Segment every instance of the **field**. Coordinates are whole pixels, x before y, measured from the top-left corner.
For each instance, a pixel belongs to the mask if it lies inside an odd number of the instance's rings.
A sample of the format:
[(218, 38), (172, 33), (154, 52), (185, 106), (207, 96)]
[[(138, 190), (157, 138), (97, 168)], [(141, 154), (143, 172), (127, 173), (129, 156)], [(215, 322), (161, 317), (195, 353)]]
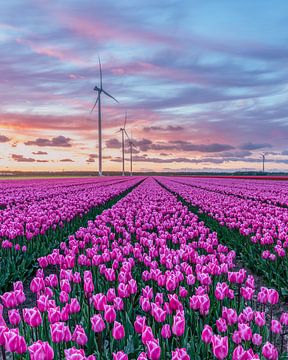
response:
[(251, 360), (256, 359), (288, 359), (288, 256), (288, 190), (286, 178), (187, 177), (142, 176), (97, 178), (63, 178), (28, 180), (24, 179), (0, 181), (0, 345), (2, 358), (45, 360), (56, 359), (120, 360), (215, 359)]

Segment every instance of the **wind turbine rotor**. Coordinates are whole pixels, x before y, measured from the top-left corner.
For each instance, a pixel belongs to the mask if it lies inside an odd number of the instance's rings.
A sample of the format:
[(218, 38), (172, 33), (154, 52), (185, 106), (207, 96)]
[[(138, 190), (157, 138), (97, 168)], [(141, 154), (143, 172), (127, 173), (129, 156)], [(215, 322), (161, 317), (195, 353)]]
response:
[(101, 92), (102, 92), (106, 95), (114, 100), (118, 103), (119, 103), (119, 101), (107, 92), (105, 90), (101, 88)]
[(99, 70), (100, 80), (100, 89), (102, 90), (103, 79), (102, 78), (102, 68), (100, 58), (98, 55), (99, 66)]
[(99, 100), (100, 95), (99, 93), (94, 104), (90, 112), (91, 113), (92, 113), (96, 106)]

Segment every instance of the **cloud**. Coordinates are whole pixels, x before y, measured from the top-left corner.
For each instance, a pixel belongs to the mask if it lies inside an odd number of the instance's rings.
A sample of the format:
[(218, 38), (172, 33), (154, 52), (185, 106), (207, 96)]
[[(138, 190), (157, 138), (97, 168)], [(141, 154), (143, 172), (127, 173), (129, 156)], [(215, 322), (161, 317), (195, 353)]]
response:
[[(230, 163), (241, 162), (258, 164), (261, 164), (261, 160), (256, 158), (241, 158), (233, 157), (229, 158), (211, 157), (193, 158), (181, 157), (171, 158), (165, 159), (156, 157), (142, 156), (144, 155), (138, 156), (137, 155), (132, 158), (134, 162), (141, 162), (158, 164), (179, 163), (202, 164), (222, 164), (232, 162)], [(266, 159), (266, 162), (278, 164), (288, 164), (288, 159)], [(110, 161), (117, 162), (121, 162), (122, 160), (120, 156), (115, 158)], [(128, 161), (130, 159), (124, 159)]]
[(133, 142), (136, 148), (138, 148), (142, 151), (147, 151), (151, 148), (152, 142), (151, 140), (144, 138), (140, 140), (134, 139), (133, 138)]
[(36, 152), (32, 152), (32, 154), (37, 155), (47, 155), (48, 153), (44, 151), (38, 151)]
[(253, 143), (250, 142), (239, 145), (241, 146), (238, 147), (243, 150), (256, 150), (264, 148), (271, 148), (272, 146), (271, 144), (265, 143)]
[(107, 148), (112, 149), (119, 149), (121, 147), (121, 143), (118, 139), (114, 138), (110, 139), (105, 142)]
[(28, 141), (24, 142), (25, 145), (30, 146), (49, 147), (70, 147), (72, 146), (71, 142), (71, 138), (66, 137), (62, 136), (56, 136), (58, 137), (54, 137), (50, 140), (51, 139), (41, 138), (37, 138), (36, 140), (32, 141)]
[(281, 155), (288, 155), (288, 150), (285, 150), (281, 152)]
[(10, 137), (9, 139), (8, 137), (4, 135), (0, 135), (0, 143), (5, 143), (10, 141)]
[(234, 149), (234, 146), (227, 144), (221, 144), (217, 143), (209, 144), (192, 144), (186, 141), (182, 141), (176, 140), (171, 142), (171, 143), (176, 145), (179, 150), (190, 151), (194, 151), (198, 152), (209, 153), (220, 152)]
[(65, 158), (58, 161), (63, 162), (73, 162), (75, 161), (69, 158)]
[(19, 162), (35, 162), (35, 159), (33, 158), (26, 158), (22, 155), (15, 154), (11, 154), (13, 155), (11, 156), (14, 161)]
[(215, 154), (213, 155), (214, 157), (216, 156), (224, 158), (228, 158), (235, 157), (242, 158), (253, 155), (252, 154), (252, 152), (247, 150), (240, 150), (242, 151), (237, 150), (235, 151), (228, 151), (220, 152), (219, 154)]
[[(144, 138), (140, 140), (134, 139), (133, 142), (136, 148), (137, 148), (141, 151), (145, 152), (149, 150), (165, 151), (169, 150), (189, 152), (214, 153), (222, 152), (224, 151), (233, 150), (234, 146), (227, 144), (214, 143), (210, 144), (192, 144), (191, 142), (180, 140), (174, 140), (167, 142), (156, 142), (154, 143), (148, 139)], [(119, 149), (121, 147), (121, 143), (118, 139), (114, 138), (115, 139), (110, 139), (106, 141), (107, 148)]]
[(143, 127), (143, 131), (159, 131), (161, 132), (180, 131), (184, 130), (184, 127), (182, 126), (178, 126), (168, 125), (166, 126), (149, 126)]
[(221, 152), (234, 149), (234, 146), (227, 144), (214, 143), (210, 144), (193, 144), (187, 141), (179, 140), (173, 140), (171, 141), (166, 143), (162, 142), (155, 143), (150, 146), (151, 149), (156, 150), (173, 150), (189, 152), (214, 153)]
[(40, 163), (47, 163), (50, 161), (48, 160), (38, 160), (35, 162)]
[[(89, 154), (88, 160), (87, 158), (86, 161), (88, 163), (93, 163), (97, 160), (96, 159), (100, 158), (98, 156), (98, 154)], [(108, 160), (112, 158), (111, 156), (107, 156), (103, 155), (105, 156), (102, 155), (102, 158), (103, 160), (108, 159)]]
[(163, 152), (158, 155), (163, 156), (170, 156), (173, 154), (171, 153), (163, 153)]

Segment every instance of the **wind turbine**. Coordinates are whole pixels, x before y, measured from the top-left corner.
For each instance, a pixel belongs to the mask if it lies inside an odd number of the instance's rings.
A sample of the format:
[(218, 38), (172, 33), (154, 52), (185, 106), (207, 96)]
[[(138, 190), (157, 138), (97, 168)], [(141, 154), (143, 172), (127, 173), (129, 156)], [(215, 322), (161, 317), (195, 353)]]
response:
[(123, 127), (119, 127), (121, 128), (117, 131), (117, 133), (121, 132), (122, 138), (122, 176), (125, 176), (125, 141), (124, 137), (126, 133), (126, 135), (129, 141), (129, 137), (127, 133), (125, 127), (126, 129), (127, 117), (127, 110), (125, 113), (124, 123)]
[(94, 88), (94, 92), (96, 90), (97, 94), (96, 100), (90, 112), (91, 113), (92, 113), (98, 103), (98, 139), (99, 159), (99, 176), (102, 176), (102, 124), (101, 103), (101, 97), (102, 93), (111, 98), (118, 103), (119, 103), (117, 99), (116, 99), (111, 95), (103, 89), (102, 69), (101, 64), (100, 57), (98, 57), (99, 63), (100, 84), (100, 88), (96, 85)]
[(135, 146), (132, 140), (132, 131), (131, 129), (131, 134), (130, 138), (128, 137), (129, 142), (128, 145), (129, 143), (130, 153), (130, 176), (132, 176), (132, 172), (133, 158), (133, 146), (135, 149)]
[(266, 155), (264, 152), (262, 155), (261, 153), (262, 159), (262, 171), (264, 174), (265, 170), (265, 165)]

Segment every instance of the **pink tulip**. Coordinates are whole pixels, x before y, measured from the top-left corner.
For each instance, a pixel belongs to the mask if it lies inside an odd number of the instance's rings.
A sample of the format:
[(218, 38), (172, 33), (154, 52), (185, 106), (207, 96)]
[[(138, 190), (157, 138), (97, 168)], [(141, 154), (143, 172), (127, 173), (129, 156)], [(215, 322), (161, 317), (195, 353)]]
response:
[(152, 360), (156, 360), (160, 359), (161, 355), (161, 349), (159, 345), (159, 340), (157, 341), (154, 339), (149, 341), (146, 343), (147, 349), (147, 351), (148, 359)]
[(213, 335), (211, 340), (212, 344), (212, 348), (213, 352), (214, 355), (217, 359), (222, 360), (226, 358), (228, 354), (228, 336), (222, 337), (218, 335)]
[(115, 310), (120, 311), (122, 311), (124, 308), (124, 303), (122, 299), (123, 298), (117, 297), (115, 297), (115, 299), (113, 301), (114, 306)]
[(112, 331), (112, 336), (113, 336), (115, 340), (121, 340), (125, 335), (125, 331), (123, 325), (116, 321), (115, 320), (114, 325)]
[(57, 343), (70, 341), (72, 337), (70, 331), (69, 327), (67, 326), (62, 322), (56, 322), (58, 323), (50, 324), (50, 328), (51, 338), (53, 342)]
[(71, 298), (70, 303), (70, 313), (73, 314), (80, 312), (81, 308), (81, 307), (77, 298)]
[(257, 312), (257, 310), (254, 314), (254, 320), (256, 325), (260, 327), (263, 327), (266, 323), (265, 317), (265, 313), (263, 312)]
[(113, 360), (128, 360), (128, 357), (123, 351), (119, 351), (116, 353), (111, 354), (113, 355)]
[(154, 337), (151, 327), (147, 326), (144, 326), (142, 334), (142, 343), (145, 344), (149, 341), (153, 340), (154, 338)]
[(30, 290), (34, 293), (38, 293), (45, 288), (45, 284), (43, 278), (38, 277), (34, 277), (31, 282), (30, 285)]
[(38, 308), (34, 307), (35, 308), (24, 308), (23, 311), (23, 318), (26, 323), (30, 326), (33, 327), (37, 327), (42, 323), (42, 319), (41, 314)]
[(4, 307), (9, 308), (15, 308), (18, 304), (17, 297), (15, 292), (7, 292), (0, 296), (3, 303)]
[(232, 341), (236, 344), (240, 344), (242, 342), (242, 338), (240, 332), (235, 330), (233, 333), (232, 337)]
[(254, 333), (252, 337), (252, 343), (256, 346), (260, 346), (262, 343), (262, 336), (260, 334), (256, 333)]
[(138, 315), (137, 314), (136, 319), (134, 323), (134, 328), (136, 333), (141, 334), (145, 325), (146, 321), (146, 318)]
[(160, 323), (165, 321), (166, 317), (166, 311), (165, 311), (160, 307), (153, 303), (152, 305), (155, 305), (155, 308), (153, 310), (153, 316), (156, 322)]
[(232, 356), (232, 360), (238, 360), (246, 358), (243, 356), (245, 356), (245, 352), (244, 348), (240, 345), (238, 345), (234, 350)]
[(272, 332), (276, 334), (280, 334), (282, 331), (282, 327), (281, 323), (277, 320), (273, 319), (271, 322), (271, 330), (270, 328), (271, 332)]
[(64, 349), (65, 357), (66, 360), (86, 360), (85, 353), (83, 349), (78, 349), (74, 347), (68, 349)]
[(274, 345), (268, 342), (266, 342), (263, 347), (262, 350), (262, 354), (266, 359), (271, 360), (277, 360), (278, 358), (278, 352)]
[(108, 302), (113, 302), (116, 297), (116, 293), (114, 288), (109, 288), (111, 289), (108, 289), (106, 296)]
[(271, 305), (275, 305), (276, 304), (279, 302), (279, 293), (274, 289), (268, 289), (268, 301)]
[(88, 341), (87, 335), (86, 335), (85, 331), (81, 325), (76, 325), (75, 329), (72, 336), (72, 341), (76, 342), (77, 344), (81, 346), (85, 346)]
[(44, 342), (40, 340), (39, 340), (28, 347), (28, 350), (30, 354), (30, 359), (33, 360), (53, 360), (54, 358), (54, 353), (53, 349), (49, 344), (48, 342)]
[(184, 334), (185, 328), (185, 320), (184, 316), (179, 316), (177, 315), (173, 317), (172, 333), (177, 336), (182, 336)]
[(244, 323), (238, 323), (238, 330), (241, 337), (243, 341), (250, 341), (252, 338), (252, 331), (249, 325), (248, 325)]
[(287, 326), (288, 324), (288, 313), (283, 312), (280, 317), (280, 320), (281, 324)]
[(226, 332), (227, 330), (227, 324), (225, 319), (221, 318), (220, 318), (216, 320), (216, 325), (218, 332)]
[(226, 323), (230, 326), (236, 323), (238, 318), (237, 313), (235, 309), (223, 307), (222, 310), (222, 318), (223, 318), (228, 322)]
[(186, 349), (184, 348), (176, 348), (175, 351), (172, 351), (172, 356), (171, 360), (190, 360), (190, 357), (187, 353)]
[(21, 317), (19, 313), (19, 310), (15, 309), (11, 310), (9, 310), (8, 313), (9, 321), (12, 326), (17, 326), (19, 325), (21, 321)]
[(49, 322), (51, 323), (55, 323), (60, 321), (61, 314), (60, 309), (60, 307), (51, 307), (47, 309), (48, 319)]
[(97, 333), (100, 332), (102, 332), (105, 328), (106, 326), (101, 315), (102, 314), (98, 314), (91, 317), (92, 330)]
[(49, 296), (47, 295), (40, 295), (38, 299), (37, 300), (37, 306), (39, 310), (39, 311), (44, 312), (46, 312), (48, 310), (49, 302)]
[(100, 311), (104, 311), (104, 308), (107, 303), (107, 299), (105, 295), (101, 293), (95, 294), (97, 295), (92, 296), (94, 306), (96, 310)]
[(162, 337), (167, 339), (171, 337), (172, 333), (171, 332), (171, 328), (169, 324), (165, 324), (164, 326), (163, 324), (161, 331), (161, 335)]
[(202, 340), (205, 344), (209, 344), (211, 342), (213, 334), (213, 330), (212, 329), (209, 325), (205, 324), (203, 329), (202, 332), (201, 338)]
[(137, 360), (147, 360), (148, 358), (147, 359), (147, 354), (145, 352), (141, 352), (137, 358)]
[(27, 347), (26, 342), (23, 336), (19, 336), (19, 332), (18, 329), (10, 329), (12, 330), (5, 331), (3, 334), (5, 340), (4, 341), (6, 351), (12, 352), (13, 353), (22, 354), (26, 352), (27, 351)]
[(110, 323), (114, 322), (116, 318), (116, 312), (113, 306), (109, 305), (105, 305), (104, 308), (104, 317), (105, 321), (106, 321)]

